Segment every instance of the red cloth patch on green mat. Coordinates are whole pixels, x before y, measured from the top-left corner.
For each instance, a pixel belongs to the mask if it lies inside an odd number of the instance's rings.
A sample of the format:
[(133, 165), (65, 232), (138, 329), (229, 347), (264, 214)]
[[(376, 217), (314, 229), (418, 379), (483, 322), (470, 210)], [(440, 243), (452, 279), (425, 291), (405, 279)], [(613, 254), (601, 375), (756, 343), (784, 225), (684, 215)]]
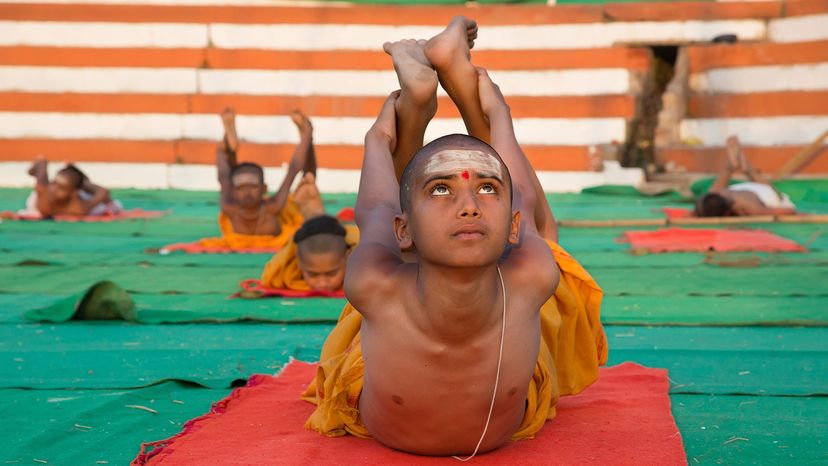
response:
[[(454, 459), (415, 456), (389, 449), (374, 441), (349, 436), (329, 438), (302, 428), (313, 409), (312, 405), (299, 399), (299, 395), (315, 373), (316, 365), (293, 361), (276, 377), (258, 375), (251, 377), (247, 387), (238, 389), (214, 406), (210, 413), (188, 422), (181, 433), (167, 440), (143, 445), (141, 454), (133, 461), (133, 465), (251, 465), (296, 464), (358, 465), (460, 464)], [(513, 464), (650, 465), (659, 464), (682, 465), (687, 463), (681, 437), (671, 413), (666, 370), (646, 368), (631, 362), (608, 368), (600, 368), (600, 380), (579, 395), (561, 398), (557, 417), (547, 423), (534, 439), (512, 442), (499, 449), (473, 458), (472, 465)]]
[(628, 231), (623, 234), (622, 241), (629, 242), (632, 249), (658, 253), (663, 252), (751, 251), (758, 252), (802, 252), (807, 251), (804, 247), (793, 241), (779, 236), (766, 230), (758, 230), (740, 229), (736, 230), (724, 229), (694, 229), (668, 228), (654, 231)]

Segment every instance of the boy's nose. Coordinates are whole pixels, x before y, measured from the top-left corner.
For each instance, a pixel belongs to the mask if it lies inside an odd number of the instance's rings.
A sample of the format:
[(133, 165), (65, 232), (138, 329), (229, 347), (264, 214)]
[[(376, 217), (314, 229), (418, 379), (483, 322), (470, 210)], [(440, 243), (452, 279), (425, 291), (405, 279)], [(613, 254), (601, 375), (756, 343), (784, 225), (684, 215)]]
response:
[(458, 217), (463, 218), (478, 218), (481, 214), (477, 202), (477, 200), (473, 194), (469, 194), (462, 199), (460, 207), (458, 210)]

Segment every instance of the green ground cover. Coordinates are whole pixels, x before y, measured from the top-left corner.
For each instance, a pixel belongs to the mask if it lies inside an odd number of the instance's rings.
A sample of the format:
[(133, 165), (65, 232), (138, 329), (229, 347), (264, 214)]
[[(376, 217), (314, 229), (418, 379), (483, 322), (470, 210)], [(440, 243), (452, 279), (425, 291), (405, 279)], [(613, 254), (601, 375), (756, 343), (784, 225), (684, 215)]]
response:
[[(8, 420), (0, 429), (5, 446), (0, 460), (20, 464), (124, 464), (134, 457), (141, 442), (160, 439), (178, 432), (185, 421), (202, 413), (252, 373), (274, 373), (291, 358), (314, 360), (344, 301), (324, 298), (307, 299), (229, 300), (240, 279), (257, 277), (268, 255), (157, 255), (163, 245), (217, 234), (215, 193), (123, 190), (115, 193), (127, 206), (172, 211), (164, 218), (104, 224), (37, 222), (0, 222), (0, 386), (0, 414)], [(807, 253), (671, 254), (634, 255), (617, 239), (623, 228), (561, 228), (561, 243), (594, 275), (607, 293), (601, 313), (611, 345), (610, 364), (628, 360), (669, 370), (673, 408), (690, 464), (814, 464), (828, 460), (824, 433), (828, 424), (828, 321), (828, 225), (757, 225), (809, 247)], [(688, 206), (675, 195), (648, 197), (629, 192), (550, 195), (558, 219), (657, 218), (662, 207)], [(23, 316), (48, 320), (52, 309), (73, 304), (84, 289), (101, 279), (113, 280), (132, 293), (141, 323), (109, 322), (36, 322)], [(27, 194), (26, 190), (0, 189), (0, 210), (20, 208)], [(795, 186), (810, 212), (828, 212), (818, 191)], [(325, 196), (331, 213), (353, 203), (354, 195)]]

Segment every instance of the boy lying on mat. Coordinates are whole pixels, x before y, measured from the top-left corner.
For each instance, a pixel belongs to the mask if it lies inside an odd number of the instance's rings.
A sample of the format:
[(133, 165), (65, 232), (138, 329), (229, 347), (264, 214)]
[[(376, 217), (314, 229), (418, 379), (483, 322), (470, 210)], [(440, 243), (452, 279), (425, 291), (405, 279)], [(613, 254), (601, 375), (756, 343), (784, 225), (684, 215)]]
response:
[[(738, 216), (772, 215), (787, 215), (796, 213), (796, 208), (788, 196), (780, 192), (758, 175), (743, 154), (737, 136), (730, 136), (726, 142), (727, 158), (723, 167), (707, 194), (698, 199), (694, 215), (702, 217)], [(729, 185), (732, 175), (740, 170), (749, 178), (748, 182)]]
[(249, 162), (236, 163), (236, 154), (239, 144), (235, 128), (235, 115), (232, 109), (226, 109), (221, 116), (225, 131), (224, 139), (217, 149), (216, 162), (221, 190), (220, 199), (221, 214), (220, 223), (223, 234), (268, 236), (280, 239), (278, 246), (282, 246), (293, 234), (301, 224), (302, 218), (299, 208), (290, 197), (290, 188), (299, 172), (315, 173), (316, 163), (312, 137), (312, 127), (309, 119), (297, 110), (290, 115), (300, 134), (300, 141), (295, 150), (287, 169), (287, 173), (279, 189), (272, 195), (268, 197), (263, 168), (257, 164)]
[(359, 239), (359, 231), (355, 225), (343, 225), (334, 217), (325, 214), (323, 205), (313, 174), (306, 174), (294, 192), (294, 198), (306, 220), (283, 249), (274, 255), (264, 268), (260, 282), (263, 287), (274, 289), (288, 289), (302, 291), (311, 291), (334, 292), (341, 291), (345, 275), (347, 257)]
[(111, 198), (108, 190), (91, 182), (87, 176), (73, 164), (68, 164), (58, 172), (50, 182), (48, 175), (48, 160), (44, 157), (40, 156), (33, 164), (28, 173), (36, 179), (35, 188), (26, 201), (26, 209), (18, 214), (44, 217), (65, 216), (75, 217), (108, 215), (120, 213), (123, 208), (120, 202)]
[[(576, 393), (594, 382), (608, 352), (599, 317), (601, 290), (583, 268), (556, 244), (557, 231), (538, 180), (515, 139), (510, 112), (498, 87), (469, 61), (469, 49), (478, 32), (474, 22), (458, 16), (442, 33), (427, 41), (406, 40), (387, 44), (402, 90), (389, 96), (365, 140), (365, 153), (355, 215), (362, 237), (349, 259), (344, 288), (349, 302), (323, 348), (319, 370), (303, 397), (318, 405), (305, 426), (327, 435), (349, 434), (373, 438), (392, 448), (421, 455), (472, 455), (497, 448), (511, 439), (530, 438), (553, 416), (559, 395)], [(422, 147), (425, 128), (435, 112), (438, 79), (460, 110), (470, 135), (448, 135)], [(412, 260), (402, 260), (403, 250)]]

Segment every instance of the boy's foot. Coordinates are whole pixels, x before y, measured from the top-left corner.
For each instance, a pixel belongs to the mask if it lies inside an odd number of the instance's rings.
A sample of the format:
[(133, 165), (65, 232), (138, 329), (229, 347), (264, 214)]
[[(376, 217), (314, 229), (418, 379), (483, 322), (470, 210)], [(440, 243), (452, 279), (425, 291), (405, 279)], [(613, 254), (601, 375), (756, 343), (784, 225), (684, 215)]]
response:
[(741, 153), (739, 141), (736, 136), (730, 136), (726, 141), (727, 164), (730, 170), (740, 171), (744, 171), (743, 161), (741, 157), (740, 158)]
[(425, 40), (404, 39), (396, 42), (386, 42), (383, 46), (384, 51), (391, 56), (401, 89), (401, 97), (409, 102), (419, 106), (425, 106), (433, 103), (436, 112), (436, 91), (438, 83), (437, 74), (426, 57), (424, 50)]
[(35, 176), (37, 171), (40, 166), (47, 164), (47, 160), (45, 156), (41, 155), (38, 155), (36, 159), (33, 163), (30, 168), (27, 172), (30, 176)]
[(315, 176), (311, 173), (306, 173), (301, 179), (293, 194), (294, 201), (298, 204), (302, 213), (306, 220), (313, 217), (324, 214), (324, 206), (317, 186), (315, 182)]
[(239, 144), (235, 126), (235, 121), (236, 115), (234, 109), (231, 107), (226, 107), (221, 114), (221, 118), (225, 134), (224, 139), (227, 151), (232, 154), (236, 152)]
[(470, 50), (473, 46), (478, 32), (476, 21), (458, 15), (452, 19), (445, 30), (428, 40), (424, 47), (425, 55), (434, 68), (438, 70), (450, 68), (459, 59), (467, 61), (470, 59)]
[(311, 136), (313, 131), (312, 123), (308, 117), (299, 110), (295, 110), (291, 112), (290, 117), (293, 122), (296, 126), (299, 131), (301, 136)]

